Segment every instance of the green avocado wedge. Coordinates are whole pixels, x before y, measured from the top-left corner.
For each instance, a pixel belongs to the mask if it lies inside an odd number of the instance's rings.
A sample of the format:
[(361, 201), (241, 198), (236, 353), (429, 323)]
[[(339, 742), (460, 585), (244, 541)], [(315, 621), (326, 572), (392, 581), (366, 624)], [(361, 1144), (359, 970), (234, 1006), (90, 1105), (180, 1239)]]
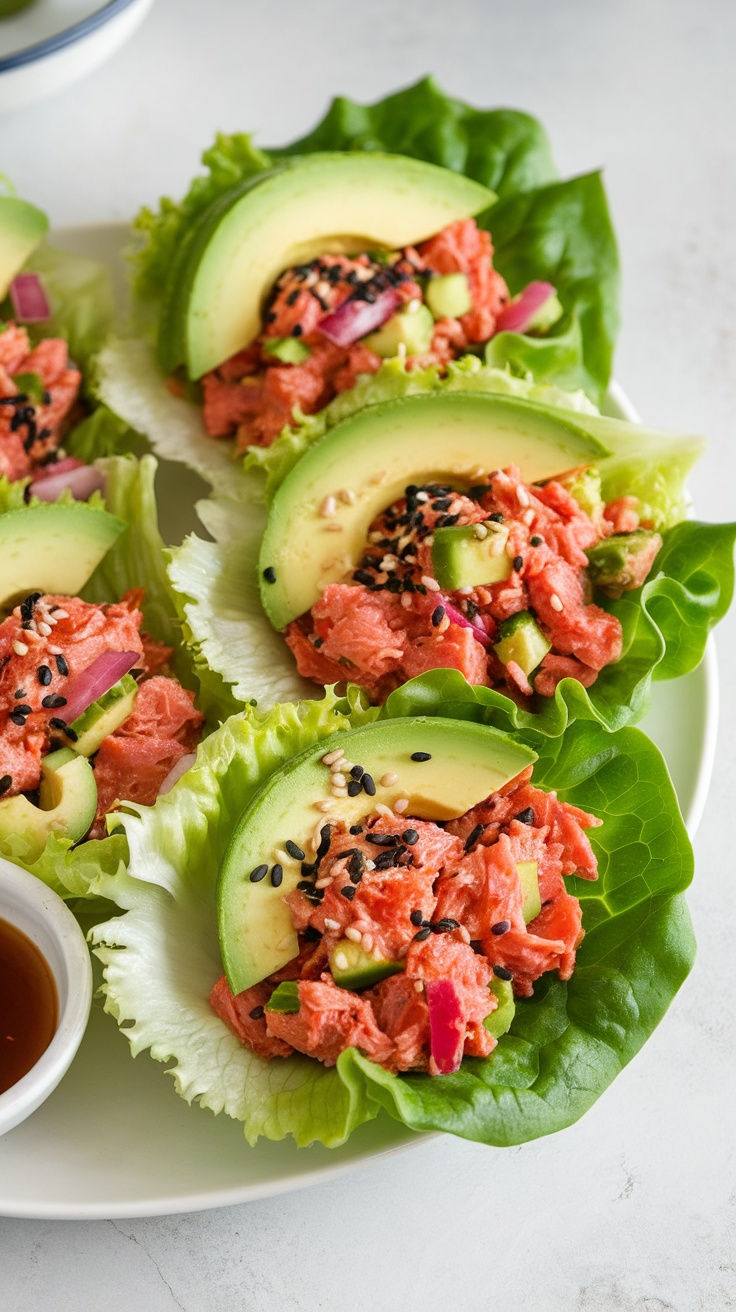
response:
[(6, 297), (11, 282), (47, 233), (49, 225), (46, 215), (32, 204), (13, 196), (0, 196), (0, 302)]
[(3, 561), (0, 582), (0, 611), (11, 608), (34, 590), (44, 593), (74, 596), (81, 591), (107, 553), (126, 528), (124, 520), (100, 508), (78, 503), (37, 504), (0, 514), (0, 551)]
[(257, 175), (223, 194), (208, 207), (187, 234), (169, 270), (160, 324), (158, 350), (161, 366), (168, 371), (185, 364), (192, 380), (200, 377), (251, 343), (261, 330), (263, 304), (280, 272), (326, 253), (352, 254), (376, 248), (399, 249), (430, 237), (454, 221), (487, 210), (497, 199), (492, 191), (458, 173), (419, 161), (381, 153), (351, 154), (316, 153)]
[(75, 842), (84, 837), (95, 817), (98, 795), (93, 769), (87, 760), (70, 749), (64, 748), (47, 754), (41, 764), (41, 778), (38, 807), (22, 795), (0, 801), (0, 840), (12, 835), (18, 835), (28, 844), (30, 862), (42, 855), (51, 834)]
[[(279, 969), (298, 953), (297, 935), (284, 899), (299, 883), (303, 858), (292, 857), (284, 845), (290, 841), (311, 863), (320, 841), (318, 830), (338, 819), (350, 826), (374, 811), (377, 803), (392, 806), (400, 797), (408, 800), (405, 816), (444, 821), (458, 817), (512, 779), (536, 758), (532, 750), (490, 729), (458, 721), (417, 717), (411, 720), (397, 719), (355, 730), (340, 737), (339, 744), (353, 764), (359, 764), (374, 781), (374, 792), (360, 791), (356, 796), (334, 799), (330, 810), (316, 809), (331, 800), (329, 767), (322, 762), (324, 748), (315, 746), (293, 760), (269, 780), (240, 816), (221, 866), (218, 885), (218, 917), (221, 954), (230, 986), (235, 995)], [(280, 871), (274, 884), (273, 868)]]
[[(566, 416), (515, 398), (481, 393), (454, 393), (438, 395), (417, 395), (365, 409), (333, 427), (306, 452), (282, 483), (272, 502), (262, 543), (259, 565), (263, 606), (274, 628), (281, 629), (310, 609), (326, 585), (341, 580), (358, 561), (363, 551), (370, 523), (414, 482), (449, 481), (458, 487), (467, 487), (492, 470), (518, 464), (526, 481), (541, 480), (577, 465), (590, 464), (607, 454), (604, 447)], [(336, 503), (329, 524), (339, 526), (340, 532), (328, 531), (324, 505)]]

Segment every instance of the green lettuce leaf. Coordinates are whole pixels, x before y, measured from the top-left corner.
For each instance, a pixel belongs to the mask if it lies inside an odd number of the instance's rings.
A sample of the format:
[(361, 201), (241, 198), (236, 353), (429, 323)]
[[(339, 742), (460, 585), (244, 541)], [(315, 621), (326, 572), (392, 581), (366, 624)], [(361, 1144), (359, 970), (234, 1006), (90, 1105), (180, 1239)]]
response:
[[(112, 325), (115, 307), (111, 277), (107, 267), (95, 261), (57, 249), (44, 241), (31, 255), (25, 265), (25, 271), (37, 274), (41, 279), (51, 310), (51, 319), (27, 328), (33, 343), (47, 337), (62, 337), (67, 341), (71, 358), (84, 370), (101, 347)], [(13, 318), (12, 305), (8, 299), (0, 305), (0, 319)]]
[[(331, 1071), (302, 1056), (265, 1062), (243, 1047), (208, 1007), (208, 993), (222, 972), (217, 936), (216, 885), (218, 867), (239, 814), (272, 773), (304, 748), (378, 714), (327, 691), (324, 701), (279, 706), (265, 716), (251, 710), (226, 722), (200, 749), (195, 767), (153, 809), (137, 808), (123, 820), (130, 848), (129, 871), (115, 878), (101, 876), (97, 889), (127, 913), (95, 928), (90, 936), (104, 967), (105, 1006), (119, 1021), (135, 1055), (149, 1048), (154, 1058), (167, 1063), (180, 1096), (242, 1121), (246, 1139), (294, 1137), (300, 1146), (316, 1140), (335, 1147), (381, 1107), (414, 1129), (441, 1129), (489, 1144), (514, 1144), (562, 1129), (584, 1113), (651, 1034), (692, 965), (695, 948), (683, 893), (692, 876), (692, 854), (664, 762), (654, 745), (635, 728), (608, 735), (594, 720), (579, 720), (561, 738), (533, 741), (540, 754), (534, 781), (603, 818), (604, 826), (591, 832), (600, 867), (599, 882), (569, 881), (581, 901), (586, 934), (571, 981), (546, 977), (535, 986), (535, 997), (519, 1002), (511, 1029), (488, 1059), (466, 1059), (456, 1075), (434, 1079), (423, 1075), (391, 1076), (351, 1049)], [(515, 707), (500, 695), (470, 687), (456, 674), (448, 701), (448, 678), (438, 671), (404, 686), (380, 711), (380, 718), (434, 714), (497, 723), (515, 736)]]

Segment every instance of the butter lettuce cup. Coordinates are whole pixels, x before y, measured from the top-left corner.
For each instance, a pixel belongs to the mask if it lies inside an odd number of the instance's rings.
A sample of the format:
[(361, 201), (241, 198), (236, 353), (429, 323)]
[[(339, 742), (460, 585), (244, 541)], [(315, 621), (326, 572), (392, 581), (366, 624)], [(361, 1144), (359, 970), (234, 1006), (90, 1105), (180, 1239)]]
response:
[(115, 1016), (135, 1055), (145, 1050), (166, 1066), (181, 1097), (241, 1121), (249, 1144), (262, 1137), (336, 1146), (383, 1109), (415, 1130), (439, 1129), (501, 1147), (532, 1139), (569, 1126), (591, 1106), (658, 1025), (693, 962), (694, 940), (683, 894), (692, 876), (692, 853), (665, 765), (656, 747), (634, 727), (608, 732), (584, 706), (562, 736), (529, 733), (515, 704), (494, 690), (469, 686), (459, 673), (434, 671), (393, 692), (381, 709), (368, 706), (357, 690), (232, 716), (201, 745), (190, 771), (151, 809), (127, 806), (121, 819), (129, 849), (127, 871), (98, 875), (94, 892), (115, 902), (122, 913), (92, 929), (93, 948), (103, 965), (105, 1008)]

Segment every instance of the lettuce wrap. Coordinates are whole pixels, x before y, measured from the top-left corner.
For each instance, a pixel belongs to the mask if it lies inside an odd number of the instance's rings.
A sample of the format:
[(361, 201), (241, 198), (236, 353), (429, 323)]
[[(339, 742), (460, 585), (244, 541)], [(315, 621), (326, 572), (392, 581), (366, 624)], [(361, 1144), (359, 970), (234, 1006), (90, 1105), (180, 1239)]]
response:
[[(469, 687), (458, 673), (436, 672), (404, 685), (380, 710), (368, 707), (353, 689), (344, 697), (329, 689), (322, 701), (284, 704), (265, 714), (251, 708), (232, 718), (204, 742), (190, 772), (152, 808), (128, 807), (122, 822), (131, 853), (127, 871), (100, 873), (90, 890), (113, 901), (125, 913), (95, 927), (90, 936), (103, 967), (105, 1008), (116, 1017), (135, 1055), (147, 1050), (167, 1067), (179, 1095), (242, 1121), (247, 1142), (292, 1136), (300, 1146), (316, 1141), (335, 1147), (382, 1109), (414, 1130), (440, 1129), (488, 1144), (507, 1146), (551, 1133), (575, 1121), (593, 1104), (656, 1027), (693, 963), (694, 940), (683, 892), (692, 876), (692, 854), (664, 762), (655, 746), (636, 728), (607, 734), (585, 706), (564, 735), (549, 739), (520, 727), (516, 707), (499, 693)], [(208, 1005), (209, 990), (222, 973), (216, 919), (216, 882), (219, 865), (240, 812), (275, 771), (314, 742), (339, 743), (340, 732), (374, 720), (419, 715), (441, 715), (495, 725), (539, 752), (533, 782), (602, 818), (603, 826), (590, 832), (601, 872), (597, 884), (573, 878), (567, 886), (581, 900), (585, 936), (571, 981), (545, 976), (531, 999), (518, 1001), (513, 1024), (488, 1059), (465, 1059), (457, 1074), (437, 1078), (416, 1074), (393, 1076), (349, 1048), (331, 1070), (302, 1055), (265, 1062), (241, 1045)]]

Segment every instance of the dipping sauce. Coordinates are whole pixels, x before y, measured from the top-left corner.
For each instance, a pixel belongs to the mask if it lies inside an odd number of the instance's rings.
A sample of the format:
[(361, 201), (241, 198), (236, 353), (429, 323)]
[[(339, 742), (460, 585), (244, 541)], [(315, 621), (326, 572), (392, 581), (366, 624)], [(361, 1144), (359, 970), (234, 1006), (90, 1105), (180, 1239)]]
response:
[(58, 999), (54, 978), (44, 957), (32, 941), (12, 924), (0, 918), (0, 1094), (14, 1085), (32, 1068), (49, 1045), (58, 1025)]

